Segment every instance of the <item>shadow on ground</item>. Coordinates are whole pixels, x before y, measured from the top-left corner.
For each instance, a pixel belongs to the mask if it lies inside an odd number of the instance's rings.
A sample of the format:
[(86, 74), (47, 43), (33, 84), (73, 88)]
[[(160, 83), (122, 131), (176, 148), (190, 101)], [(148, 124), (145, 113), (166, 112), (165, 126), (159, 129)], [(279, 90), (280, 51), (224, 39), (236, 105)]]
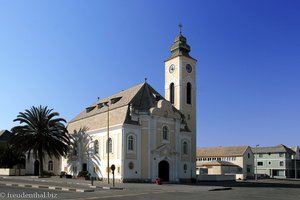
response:
[(277, 180), (269, 179), (271, 180), (267, 180), (249, 181), (240, 181), (234, 182), (236, 181), (229, 182), (223, 181), (225, 182), (199, 182), (196, 184), (194, 185), (201, 186), (213, 186), (232, 187), (264, 187), (283, 188), (300, 188), (300, 180), (295, 181), (289, 180)]

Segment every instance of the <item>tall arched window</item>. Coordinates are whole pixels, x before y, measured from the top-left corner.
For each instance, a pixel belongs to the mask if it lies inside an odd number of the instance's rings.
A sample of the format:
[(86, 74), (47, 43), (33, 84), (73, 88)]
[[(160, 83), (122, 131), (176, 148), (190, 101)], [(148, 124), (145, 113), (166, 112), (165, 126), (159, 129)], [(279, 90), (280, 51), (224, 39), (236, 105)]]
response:
[(109, 153), (107, 152), (112, 153), (112, 140), (110, 137), (107, 141), (107, 145), (106, 152)]
[(183, 154), (186, 155), (188, 154), (188, 145), (186, 141), (184, 141), (183, 144)]
[(170, 93), (170, 100), (171, 104), (174, 104), (174, 83), (171, 83), (169, 87)]
[(131, 135), (129, 136), (128, 137), (128, 150), (133, 151), (134, 149), (134, 137), (135, 136)]
[(53, 171), (53, 161), (49, 161), (48, 164), (48, 171)]
[(94, 153), (97, 154), (99, 153), (99, 144), (98, 140), (95, 140), (94, 145)]
[(186, 95), (186, 100), (187, 104), (191, 104), (191, 100), (192, 96), (191, 98), (192, 93), (191, 95), (191, 90), (192, 88), (191, 83), (188, 82), (187, 84), (186, 91), (187, 92)]
[(169, 136), (167, 135), (169, 135), (169, 131), (167, 126), (164, 126), (163, 129), (163, 140), (168, 140)]

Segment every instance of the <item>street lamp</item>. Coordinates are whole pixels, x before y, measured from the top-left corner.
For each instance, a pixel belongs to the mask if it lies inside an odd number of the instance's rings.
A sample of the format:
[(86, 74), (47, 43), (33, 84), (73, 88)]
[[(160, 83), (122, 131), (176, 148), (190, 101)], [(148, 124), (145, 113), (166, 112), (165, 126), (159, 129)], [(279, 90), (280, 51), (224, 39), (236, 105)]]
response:
[(258, 154), (257, 147), (259, 147), (259, 145), (256, 145), (256, 150), (255, 163), (255, 167), (256, 165), (255, 170), (255, 179), (257, 182), (257, 165), (258, 167), (257, 162), (257, 158)]
[(105, 102), (104, 104), (103, 102), (103, 106), (107, 106), (107, 144), (106, 142), (107, 149), (106, 147), (107, 153), (107, 180), (108, 184), (110, 184), (109, 175), (110, 168), (109, 163), (109, 152), (110, 154), (109, 149), (110, 142), (109, 133), (109, 102)]

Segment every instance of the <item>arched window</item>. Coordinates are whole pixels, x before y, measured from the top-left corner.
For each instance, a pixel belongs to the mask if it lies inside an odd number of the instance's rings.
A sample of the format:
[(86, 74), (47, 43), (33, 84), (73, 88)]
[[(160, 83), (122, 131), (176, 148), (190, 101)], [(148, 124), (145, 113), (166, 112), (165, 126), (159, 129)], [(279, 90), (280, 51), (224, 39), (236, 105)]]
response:
[(169, 87), (170, 93), (170, 100), (171, 104), (174, 104), (174, 83), (171, 83)]
[(53, 161), (48, 161), (48, 171), (53, 171)]
[(187, 168), (187, 164), (184, 164), (183, 168), (186, 172)]
[(107, 152), (112, 153), (112, 140), (110, 137), (107, 141), (107, 148), (106, 153), (109, 153)]
[(133, 135), (129, 135), (128, 138), (128, 150), (133, 151), (134, 149), (134, 136)]
[(95, 140), (94, 145), (94, 153), (97, 154), (99, 153), (99, 144), (98, 140)]
[(188, 154), (188, 145), (186, 141), (184, 141), (183, 144), (183, 154), (186, 155)]
[(191, 98), (192, 93), (191, 95), (191, 90), (192, 88), (191, 83), (188, 82), (187, 84), (186, 91), (187, 92), (186, 95), (186, 100), (187, 104), (191, 104), (191, 100), (192, 96)]
[(23, 153), (23, 155), (21, 155), (20, 164), (20, 168), (22, 169), (26, 169), (26, 157)]
[(167, 126), (164, 126), (163, 129), (163, 140), (168, 140), (169, 136), (169, 131)]

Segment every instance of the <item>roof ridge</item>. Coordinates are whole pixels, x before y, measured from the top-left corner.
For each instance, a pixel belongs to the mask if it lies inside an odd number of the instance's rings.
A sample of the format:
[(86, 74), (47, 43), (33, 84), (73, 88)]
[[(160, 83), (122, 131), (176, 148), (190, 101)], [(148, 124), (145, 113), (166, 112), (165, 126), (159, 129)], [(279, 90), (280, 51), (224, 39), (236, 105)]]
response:
[[(141, 83), (139, 84), (138, 84), (129, 88), (113, 94), (97, 100), (93, 105), (102, 100), (106, 99), (110, 99), (112, 97), (117, 95), (118, 94), (127, 92), (125, 91), (133, 90), (135, 88), (141, 87), (140, 88), (146, 83)], [(138, 89), (137, 92), (139, 91)]]
[(231, 148), (244, 147), (251, 147), (248, 145), (243, 145), (239, 146), (225, 146), (211, 147), (201, 147), (196, 149), (204, 149), (217, 148)]
[[(118, 103), (114, 104), (110, 104), (110, 110), (117, 109), (115, 108), (126, 106), (124, 105), (128, 105), (128, 100), (130, 103), (131, 99), (126, 99), (126, 97), (124, 101), (123, 97), (125, 97), (129, 95), (132, 98), (137, 94), (140, 89), (145, 83), (140, 83), (140, 84), (133, 86), (125, 90), (118, 92), (106, 97), (99, 99), (95, 102), (86, 108), (98, 106), (97, 105), (100, 103), (106, 102), (116, 97), (122, 97)], [(84, 118), (87, 118), (98, 114), (107, 112), (107, 109), (100, 111), (101, 109), (96, 108), (91, 110), (87, 113), (86, 110), (84, 110), (76, 116), (69, 121), (68, 123), (71, 123), (80, 120)], [(121, 104), (119, 103), (122, 102)]]

